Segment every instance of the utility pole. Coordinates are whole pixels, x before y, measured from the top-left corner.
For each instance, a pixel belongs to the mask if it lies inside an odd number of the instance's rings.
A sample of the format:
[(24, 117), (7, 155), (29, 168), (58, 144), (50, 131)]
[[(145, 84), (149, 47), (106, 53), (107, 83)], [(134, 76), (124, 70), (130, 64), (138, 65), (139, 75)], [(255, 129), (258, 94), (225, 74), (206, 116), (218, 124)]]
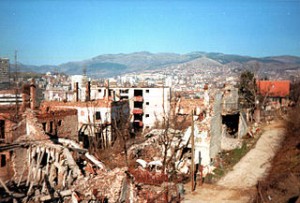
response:
[(19, 106), (18, 102), (19, 103), (18, 99), (19, 89), (18, 72), (17, 59), (17, 50), (15, 50), (15, 57), (14, 55), (15, 63), (15, 86), (16, 84), (15, 91), (15, 98), (16, 106), (15, 111), (16, 109), (16, 116), (15, 114), (16, 119), (18, 119), (19, 113)]
[(87, 69), (85, 65), (84, 64), (82, 71), (83, 71), (83, 75), (86, 76), (87, 76)]
[(194, 157), (195, 153), (194, 134), (194, 119), (193, 121), (194, 110), (192, 110), (191, 115), (192, 122), (191, 131), (191, 141), (192, 149), (192, 153), (191, 157), (192, 155), (191, 171), (191, 176), (192, 182), (191, 180), (192, 186), (192, 191), (196, 190), (195, 189), (195, 176), (194, 178), (195, 170), (195, 162)]

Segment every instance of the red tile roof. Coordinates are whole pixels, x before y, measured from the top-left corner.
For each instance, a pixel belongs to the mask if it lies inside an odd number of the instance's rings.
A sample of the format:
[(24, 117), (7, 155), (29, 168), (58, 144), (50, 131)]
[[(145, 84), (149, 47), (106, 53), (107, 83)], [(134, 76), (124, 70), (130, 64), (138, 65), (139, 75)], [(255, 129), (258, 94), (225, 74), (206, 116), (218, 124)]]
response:
[(290, 81), (286, 80), (278, 81), (271, 81), (265, 80), (267, 81), (258, 81), (257, 83), (258, 91), (261, 95), (265, 96), (278, 97), (285, 97), (289, 96), (290, 92)]

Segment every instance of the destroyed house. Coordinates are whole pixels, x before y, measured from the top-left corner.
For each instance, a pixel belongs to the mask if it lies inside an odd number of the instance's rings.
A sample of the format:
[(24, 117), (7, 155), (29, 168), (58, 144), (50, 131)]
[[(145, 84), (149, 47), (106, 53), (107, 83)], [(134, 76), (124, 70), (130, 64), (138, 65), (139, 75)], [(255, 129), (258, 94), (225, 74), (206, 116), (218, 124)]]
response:
[(44, 131), (49, 135), (55, 137), (73, 139), (71, 140), (76, 140), (78, 139), (77, 132), (78, 127), (77, 116), (77, 110), (75, 109), (52, 110), (48, 108), (45, 113), (44, 109), (43, 111), (38, 112), (37, 116), (38, 122), (42, 124), (43, 128)]
[[(79, 140), (83, 142), (85, 147), (89, 147), (89, 141), (94, 139), (97, 140), (97, 145), (101, 148), (105, 148), (113, 144), (116, 139), (116, 129), (120, 130), (127, 121), (129, 116), (129, 109), (127, 101), (121, 101), (115, 102), (110, 100), (102, 99), (104, 100), (99, 100), (83, 102), (43, 102), (43, 108), (47, 108), (59, 110), (66, 109), (75, 109), (77, 112), (77, 117), (78, 129)], [(73, 127), (76, 129), (76, 126)]]
[[(25, 122), (26, 129), (22, 134), (13, 144), (0, 148), (1, 156), (0, 161), (0, 202), (7, 202), (85, 202), (89, 201), (96, 202), (123, 202), (127, 201), (134, 202), (140, 202), (139, 198), (145, 198), (137, 196), (137, 187), (128, 171), (127, 167), (108, 170), (104, 164), (73, 140), (62, 138), (54, 140), (44, 132), (42, 124), (38, 121), (41, 119), (37, 112), (27, 108), (23, 115), (21, 122)], [(8, 157), (3, 160), (4, 155)]]
[[(35, 107), (37, 106), (35, 99), (35, 89), (34, 80), (30, 85), (28, 84), (24, 85), (20, 91), (21, 99), (17, 101), (11, 99), (9, 104), (4, 105), (0, 105), (0, 156), (1, 160), (0, 169), (0, 177), (9, 177), (12, 175), (10, 167), (11, 159), (12, 155), (11, 146), (14, 146), (16, 141), (23, 135), (30, 131), (30, 123), (33, 122), (38, 123), (37, 126), (43, 126), (38, 130), (48, 134), (41, 139), (49, 139), (49, 134), (53, 137), (60, 137), (74, 139), (72, 138), (77, 138), (77, 114), (76, 110), (56, 111), (41, 111)], [(30, 115), (25, 113), (25, 112), (29, 110), (33, 112)], [(15, 92), (15, 90), (10, 90), (11, 93)], [(32, 135), (28, 135), (29, 138)]]
[(235, 87), (230, 85), (226, 85), (223, 89), (222, 106), (222, 123), (226, 133), (232, 137), (239, 137), (239, 138), (243, 137), (246, 133), (247, 125), (246, 116), (244, 112), (239, 110), (239, 101), (238, 88)]

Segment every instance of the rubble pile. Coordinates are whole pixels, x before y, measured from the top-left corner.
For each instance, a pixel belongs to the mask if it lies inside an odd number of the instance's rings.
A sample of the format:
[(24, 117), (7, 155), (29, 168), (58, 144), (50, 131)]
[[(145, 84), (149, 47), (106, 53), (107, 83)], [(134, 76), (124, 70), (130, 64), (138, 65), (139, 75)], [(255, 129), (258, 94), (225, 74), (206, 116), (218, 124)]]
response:
[(117, 168), (111, 171), (107, 172), (103, 172), (97, 171), (97, 174), (89, 177), (86, 177), (80, 180), (74, 189), (81, 200), (99, 200), (108, 199), (110, 203), (111, 202), (119, 202), (122, 196), (121, 196), (123, 188), (123, 183), (127, 181), (127, 177), (126, 173), (127, 169), (126, 167), (122, 168)]
[(26, 121), (26, 136), (22, 136), (19, 138), (18, 138), (16, 142), (31, 141), (45, 141), (50, 140), (49, 136), (46, 135), (41, 124), (38, 122), (37, 113), (34, 111), (30, 109), (28, 109), (24, 112), (23, 116)]
[(149, 185), (154, 185), (159, 186), (164, 182), (168, 180), (168, 176), (167, 175), (160, 172), (160, 173), (155, 172), (151, 172), (147, 170), (143, 170), (143, 169), (138, 168), (136, 169), (130, 169), (129, 172), (134, 176), (135, 180), (135, 182), (140, 183), (146, 184)]
[(26, 130), (25, 135), (20, 136), (15, 142), (11, 164), (14, 172), (14, 176), (9, 182), (4, 182), (0, 179), (1, 185), (5, 190), (4, 194), (0, 194), (0, 199), (5, 198), (6, 201), (39, 202), (43, 202), (47, 201), (54, 202), (86, 202), (93, 199), (102, 202), (107, 199), (110, 202), (117, 202), (121, 199), (129, 198), (127, 179), (126, 168), (117, 168), (109, 172), (106, 166), (95, 157), (73, 140), (63, 138), (51, 139), (44, 132), (42, 126), (38, 121), (35, 112), (31, 110), (27, 110), (24, 115)]

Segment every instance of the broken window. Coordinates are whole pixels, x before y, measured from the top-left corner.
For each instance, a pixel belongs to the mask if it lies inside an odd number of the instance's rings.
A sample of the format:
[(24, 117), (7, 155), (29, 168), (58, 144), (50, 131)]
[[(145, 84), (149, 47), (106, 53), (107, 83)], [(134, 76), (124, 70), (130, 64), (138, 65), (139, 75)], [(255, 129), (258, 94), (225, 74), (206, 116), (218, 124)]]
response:
[(134, 108), (143, 108), (143, 103), (141, 102), (134, 102)]
[(43, 130), (46, 131), (46, 122), (44, 122), (43, 124), (42, 122)]
[(140, 114), (134, 114), (134, 120), (138, 120), (142, 121), (142, 115)]
[(128, 93), (129, 91), (129, 89), (124, 89), (119, 91), (121, 92), (119, 93)]
[(134, 92), (134, 96), (143, 96), (143, 90), (139, 89), (135, 89)]
[(228, 115), (223, 115), (222, 118), (222, 124), (225, 124), (226, 125), (227, 133), (232, 136), (236, 137), (238, 132), (239, 118), (239, 114), (226, 114)]
[(149, 93), (149, 89), (146, 89), (146, 93)]
[(147, 117), (149, 117), (149, 114), (144, 115)]
[(96, 120), (101, 120), (101, 115), (100, 111), (97, 111), (96, 114)]
[(6, 155), (5, 154), (1, 154), (1, 167), (5, 167), (6, 165)]
[(52, 133), (53, 131), (53, 121), (49, 121), (51, 122), (48, 124), (50, 124), (49, 133)]
[(0, 120), (0, 140), (3, 139), (5, 139), (5, 120)]
[(62, 120), (58, 120), (58, 121), (57, 125), (60, 126), (62, 125)]

